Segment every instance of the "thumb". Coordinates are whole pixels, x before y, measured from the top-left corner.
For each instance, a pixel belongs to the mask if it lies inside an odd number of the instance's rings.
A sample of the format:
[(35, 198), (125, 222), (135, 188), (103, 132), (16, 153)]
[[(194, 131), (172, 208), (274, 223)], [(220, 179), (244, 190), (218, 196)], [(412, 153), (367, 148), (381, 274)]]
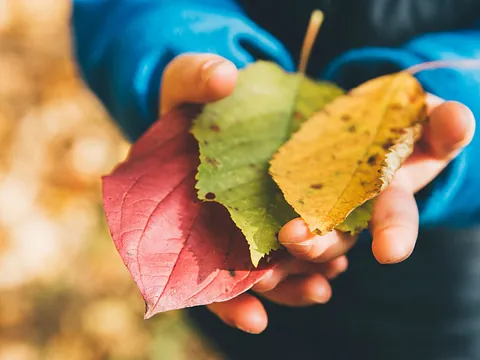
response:
[(165, 68), (161, 88), (160, 102), (161, 116), (174, 108), (186, 103), (201, 104), (221, 99), (231, 94), (235, 87), (237, 76), (237, 69), (233, 63), (217, 55), (209, 54), (190, 54), (179, 55)]
[(433, 157), (440, 160), (451, 160), (457, 154), (459, 150), (467, 145), (472, 140), (475, 130), (475, 120), (472, 111), (464, 105), (453, 101), (449, 101), (439, 105), (430, 113), (430, 121), (425, 125), (422, 141), (425, 146)]

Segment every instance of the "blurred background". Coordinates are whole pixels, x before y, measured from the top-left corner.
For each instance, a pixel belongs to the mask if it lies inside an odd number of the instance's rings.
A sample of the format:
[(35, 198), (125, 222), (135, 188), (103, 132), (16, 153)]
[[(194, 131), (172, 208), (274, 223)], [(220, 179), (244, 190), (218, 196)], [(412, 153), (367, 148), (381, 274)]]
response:
[(184, 319), (181, 312), (162, 314), (147, 321), (143, 320), (143, 301), (117, 253), (107, 229), (101, 203), (100, 178), (125, 157), (128, 147), (97, 100), (86, 88), (79, 77), (73, 59), (69, 22), (71, 7), (70, 0), (0, 0), (0, 360), (95, 360), (106, 359), (123, 360), (150, 359), (182, 360), (223, 359)]

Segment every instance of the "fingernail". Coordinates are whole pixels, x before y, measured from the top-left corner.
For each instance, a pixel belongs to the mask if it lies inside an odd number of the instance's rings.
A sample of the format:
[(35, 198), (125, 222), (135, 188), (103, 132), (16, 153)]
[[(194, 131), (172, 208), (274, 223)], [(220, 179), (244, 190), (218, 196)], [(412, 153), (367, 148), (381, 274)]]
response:
[(471, 110), (467, 107), (460, 103), (462, 106), (462, 117), (465, 122), (471, 124), (473, 119), (474, 119), (474, 116)]
[(457, 134), (457, 141), (455, 144), (446, 144), (445, 147), (446, 147), (444, 151), (448, 153), (452, 151), (452, 145), (457, 149), (454, 155), (457, 155), (472, 139), (475, 129), (475, 120), (474, 115), (470, 109), (464, 105), (460, 104), (461, 106), (460, 117), (463, 124), (463, 128), (456, 129), (455, 134)]
[(222, 321), (227, 325), (242, 331), (250, 334), (254, 334), (255, 333), (246, 328), (241, 325), (237, 324), (238, 323), (234, 320), (230, 318), (222, 318)]
[(312, 295), (312, 300), (316, 302), (317, 303), (327, 303), (330, 298), (328, 292), (323, 285), (321, 286), (317, 286), (315, 289), (315, 290)]
[(471, 141), (470, 137), (473, 136), (476, 124), (475, 119), (473, 112), (469, 108), (465, 107), (462, 115), (463, 121), (467, 124), (466, 128), (467, 130), (466, 134), (467, 134), (465, 141)]
[(310, 239), (314, 235), (310, 231), (306, 223), (302, 219), (298, 218), (293, 220), (289, 223), (283, 228), (281, 230), (279, 235), (279, 239), (282, 244), (287, 245), (293, 244), (304, 243), (305, 241)]
[(407, 253), (409, 254), (399, 255), (394, 256), (387, 258), (384, 262), (383, 260), (383, 264), (387, 265), (391, 264), (395, 264), (403, 261), (409, 257), (411, 253)]
[(252, 331), (242, 327), (243, 326), (235, 325), (236, 328), (246, 333), (251, 334), (256, 334), (256, 333)]
[(325, 273), (325, 275), (329, 280), (333, 280), (340, 276), (341, 275), (345, 272), (346, 272), (346, 268), (344, 268), (337, 270), (333, 270), (329, 272)]
[[(388, 228), (388, 229), (383, 230), (382, 238), (388, 239), (388, 244), (386, 248), (385, 245), (382, 247), (374, 246), (380, 242), (372, 242), (372, 249), (375, 257), (380, 263), (385, 265), (398, 263), (403, 261), (407, 259), (412, 253), (415, 247), (409, 243), (404, 241), (407, 235), (399, 234), (397, 229)], [(378, 254), (382, 254), (379, 258)], [(385, 242), (382, 244), (386, 244)]]
[(214, 74), (220, 73), (225, 70), (229, 71), (230, 64), (224, 59), (214, 59), (208, 61), (203, 65), (202, 78), (203, 82), (207, 82)]

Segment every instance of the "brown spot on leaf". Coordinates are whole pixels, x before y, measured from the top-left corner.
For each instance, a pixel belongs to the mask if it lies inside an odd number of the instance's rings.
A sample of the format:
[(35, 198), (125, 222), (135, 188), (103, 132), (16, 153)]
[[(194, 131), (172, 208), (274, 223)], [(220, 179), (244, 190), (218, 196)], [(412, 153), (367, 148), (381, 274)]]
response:
[(402, 104), (398, 103), (394, 103), (389, 106), (389, 108), (392, 110), (403, 110), (404, 108), (404, 106)]
[(412, 125), (422, 124), (428, 122), (429, 119), (426, 113), (422, 113), (420, 114), (419, 114), (418, 118), (413, 121)]
[(388, 150), (394, 145), (394, 143), (393, 139), (389, 139), (384, 143), (382, 145), (383, 149)]
[(341, 116), (341, 120), (345, 122), (349, 121), (351, 118), (352, 117), (348, 114), (342, 114)]
[(295, 112), (294, 115), (294, 119), (298, 120), (302, 120), (303, 118), (303, 117), (302, 113), (299, 112)]
[(355, 133), (357, 131), (357, 127), (354, 125), (352, 125), (348, 127), (347, 131), (351, 133)]
[(234, 269), (228, 269), (229, 273), (229, 274), (231, 277), (235, 277), (236, 273)]
[(371, 156), (370, 156), (367, 161), (368, 164), (373, 166), (374, 165), (376, 164), (378, 159), (378, 155), (376, 154)]
[(323, 184), (317, 183), (319, 184), (311, 184), (310, 187), (312, 189), (321, 189), (323, 188)]
[(303, 199), (299, 199), (298, 202), (300, 204), (304, 205), (304, 200)]
[(208, 200), (213, 200), (217, 197), (216, 196), (214, 193), (210, 192), (209, 192), (205, 194), (205, 198)]
[(392, 128), (391, 131), (392, 133), (401, 135), (405, 133), (407, 131), (403, 128)]
[(357, 160), (357, 165), (361, 165), (362, 164), (362, 160)]
[(218, 165), (218, 161), (215, 159), (211, 159), (213, 158), (206, 157), (205, 161), (207, 161), (205, 162), (215, 167), (219, 166)]
[(213, 124), (210, 126), (210, 130), (212, 130), (214, 132), (220, 132), (220, 128), (217, 124)]

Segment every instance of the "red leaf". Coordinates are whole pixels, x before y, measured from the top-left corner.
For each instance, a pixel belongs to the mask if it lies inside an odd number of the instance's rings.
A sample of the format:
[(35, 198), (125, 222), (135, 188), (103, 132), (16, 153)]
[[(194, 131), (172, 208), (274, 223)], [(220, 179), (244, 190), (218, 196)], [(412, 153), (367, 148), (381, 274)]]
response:
[(192, 118), (196, 115), (195, 109), (187, 108), (170, 113), (160, 120), (132, 147), (128, 159), (103, 180), (103, 197), (106, 216), (116, 248), (138, 286), (146, 304), (145, 319), (159, 312), (228, 300), (246, 291), (262, 278), (272, 265), (263, 265), (257, 268), (253, 268), (245, 238), (232, 222), (228, 213), (221, 205), (214, 203), (203, 203), (198, 200), (195, 188), (195, 177), (199, 156), (197, 143), (189, 132)]

